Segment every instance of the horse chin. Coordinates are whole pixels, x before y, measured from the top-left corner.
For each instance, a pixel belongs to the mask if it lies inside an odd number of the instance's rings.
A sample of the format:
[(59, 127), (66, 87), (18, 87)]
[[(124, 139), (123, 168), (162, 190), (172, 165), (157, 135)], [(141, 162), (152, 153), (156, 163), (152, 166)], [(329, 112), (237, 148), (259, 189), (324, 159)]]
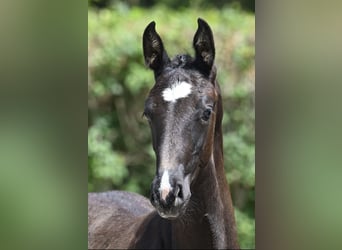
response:
[(186, 202), (179, 206), (171, 208), (169, 211), (164, 211), (166, 210), (156, 208), (157, 211), (160, 216), (165, 219), (171, 220), (175, 220), (182, 217), (185, 213), (188, 202), (187, 200)]
[(161, 212), (157, 210), (160, 216), (165, 219), (172, 220), (177, 220), (175, 219), (179, 218), (180, 213), (169, 213)]

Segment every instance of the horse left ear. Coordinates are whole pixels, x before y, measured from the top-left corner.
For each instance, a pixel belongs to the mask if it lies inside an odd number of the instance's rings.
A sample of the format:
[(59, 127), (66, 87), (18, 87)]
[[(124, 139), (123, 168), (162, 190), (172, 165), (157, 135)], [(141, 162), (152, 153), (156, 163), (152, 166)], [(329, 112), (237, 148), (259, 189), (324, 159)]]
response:
[(198, 19), (198, 28), (195, 34), (193, 41), (193, 46), (195, 50), (196, 54), (195, 62), (202, 71), (208, 75), (210, 74), (214, 62), (215, 56), (215, 48), (213, 36), (210, 26), (203, 19), (199, 18)]

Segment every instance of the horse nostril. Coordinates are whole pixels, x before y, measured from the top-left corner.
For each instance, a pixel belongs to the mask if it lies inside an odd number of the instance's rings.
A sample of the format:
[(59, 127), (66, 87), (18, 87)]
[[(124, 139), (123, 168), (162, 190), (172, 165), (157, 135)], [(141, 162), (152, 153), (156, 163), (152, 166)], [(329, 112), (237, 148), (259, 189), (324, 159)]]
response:
[(183, 195), (182, 186), (181, 184), (177, 184), (177, 190), (175, 196), (181, 199), (183, 199)]

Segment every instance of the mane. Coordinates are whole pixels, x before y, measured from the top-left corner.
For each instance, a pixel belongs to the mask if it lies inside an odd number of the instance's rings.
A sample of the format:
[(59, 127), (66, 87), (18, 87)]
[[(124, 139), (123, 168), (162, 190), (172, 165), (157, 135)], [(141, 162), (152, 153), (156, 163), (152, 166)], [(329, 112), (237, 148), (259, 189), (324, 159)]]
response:
[(190, 55), (186, 54), (181, 54), (177, 55), (173, 58), (168, 66), (169, 67), (173, 69), (178, 68), (185, 68), (183, 69), (191, 68), (193, 66), (194, 60)]

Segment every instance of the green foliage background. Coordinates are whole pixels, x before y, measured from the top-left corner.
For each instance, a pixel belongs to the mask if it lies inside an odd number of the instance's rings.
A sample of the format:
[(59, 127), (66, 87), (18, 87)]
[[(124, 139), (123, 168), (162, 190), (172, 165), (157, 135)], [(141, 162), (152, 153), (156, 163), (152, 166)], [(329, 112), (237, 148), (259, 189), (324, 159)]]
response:
[(188, 53), (193, 55), (192, 40), (197, 27), (197, 18), (202, 17), (209, 23), (213, 31), (217, 53), (216, 57), (217, 75), (222, 90), (224, 110), (223, 118), (225, 163), (226, 175), (229, 181), (233, 198), (241, 248), (255, 248), (255, 221), (254, 217), (255, 191), (255, 101), (254, 97), (255, 89), (255, 16), (240, 9), (237, 5), (218, 8), (181, 8), (176, 10), (163, 5), (156, 5), (149, 8), (127, 5), (122, 1), (100, 10), (90, 8), (88, 15), (88, 125), (88, 192), (116, 189), (128, 190), (148, 196), (151, 182), (155, 172), (155, 157), (152, 149), (150, 133), (147, 122), (142, 118), (145, 97), (154, 82), (153, 73), (144, 66), (142, 50), (142, 33), (147, 24), (154, 19), (157, 24), (156, 29), (161, 36), (168, 52), (171, 57), (179, 53)]

